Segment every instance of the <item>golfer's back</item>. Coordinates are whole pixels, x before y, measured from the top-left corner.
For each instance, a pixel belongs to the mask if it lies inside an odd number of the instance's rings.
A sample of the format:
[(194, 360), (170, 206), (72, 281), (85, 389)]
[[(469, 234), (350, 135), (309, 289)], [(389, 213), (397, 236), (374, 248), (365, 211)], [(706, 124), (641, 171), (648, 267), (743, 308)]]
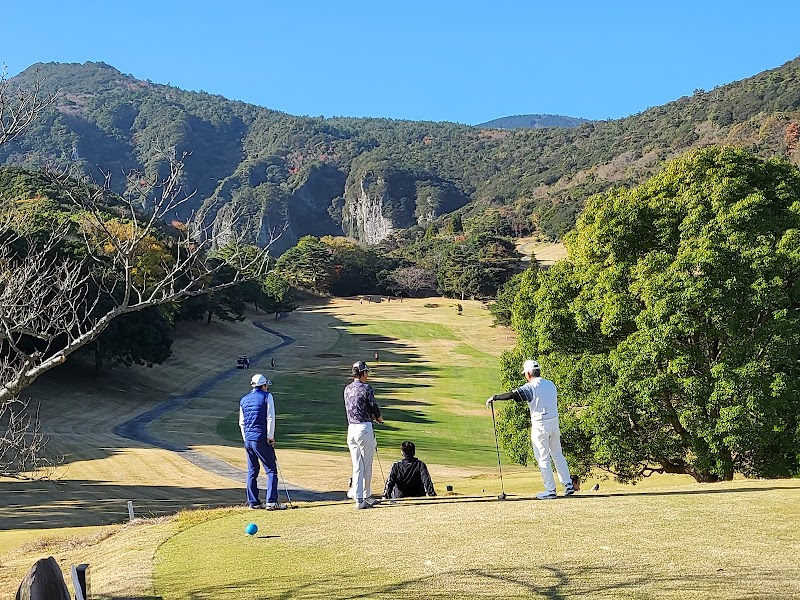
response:
[(536, 377), (526, 384), (518, 388), (528, 403), (532, 422), (547, 420), (558, 417), (557, 398), (557, 390), (555, 384), (551, 381), (540, 377)]

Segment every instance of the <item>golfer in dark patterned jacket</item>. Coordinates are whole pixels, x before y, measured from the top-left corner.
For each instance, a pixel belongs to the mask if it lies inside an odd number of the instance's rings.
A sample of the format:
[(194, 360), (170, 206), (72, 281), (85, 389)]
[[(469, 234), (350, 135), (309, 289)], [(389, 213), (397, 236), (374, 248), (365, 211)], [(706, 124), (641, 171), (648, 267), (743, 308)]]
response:
[(348, 497), (355, 500), (357, 509), (370, 508), (374, 502), (370, 498), (372, 492), (371, 488), (372, 468), (376, 447), (376, 442), (372, 424), (373, 420), (380, 423), (384, 421), (374, 395), (373, 389), (366, 381), (368, 376), (369, 368), (365, 362), (359, 361), (352, 366), (353, 381), (344, 389), (344, 401), (348, 422), (347, 442), (351, 455), (353, 472)]

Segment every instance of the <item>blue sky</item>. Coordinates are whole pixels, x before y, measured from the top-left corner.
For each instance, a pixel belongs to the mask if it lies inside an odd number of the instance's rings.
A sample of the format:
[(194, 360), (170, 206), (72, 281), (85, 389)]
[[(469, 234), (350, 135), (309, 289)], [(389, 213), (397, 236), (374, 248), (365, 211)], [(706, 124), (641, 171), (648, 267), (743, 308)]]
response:
[(103, 61), (136, 77), (192, 90), (202, 90), (299, 115), (364, 116), (453, 121), (475, 124), (501, 116), (532, 113), (550, 113), (598, 119), (623, 117), (692, 93), (695, 88), (710, 89), (779, 66), (800, 54), (797, 24), (800, 20), (800, 3), (794, 0), (658, 2), (417, 1), (214, 1), (61, 2), (3, 2), (1, 14), (0, 59), (12, 75), (37, 62)]

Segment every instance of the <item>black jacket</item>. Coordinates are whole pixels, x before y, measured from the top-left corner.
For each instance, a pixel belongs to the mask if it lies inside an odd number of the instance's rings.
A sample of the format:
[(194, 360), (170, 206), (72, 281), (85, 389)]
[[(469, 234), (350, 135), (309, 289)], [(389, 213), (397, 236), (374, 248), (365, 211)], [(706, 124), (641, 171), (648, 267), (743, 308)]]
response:
[(413, 457), (404, 459), (393, 464), (386, 485), (384, 497), (389, 498), (416, 497), (428, 495), (432, 497), (436, 495), (430, 475), (424, 462)]

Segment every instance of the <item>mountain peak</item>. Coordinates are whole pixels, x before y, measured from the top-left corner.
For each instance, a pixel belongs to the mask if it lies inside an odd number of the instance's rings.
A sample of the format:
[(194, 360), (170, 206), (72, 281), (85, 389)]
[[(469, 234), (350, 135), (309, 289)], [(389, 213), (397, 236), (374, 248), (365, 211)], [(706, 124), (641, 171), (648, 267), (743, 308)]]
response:
[(28, 85), (35, 80), (40, 80), (44, 89), (49, 90), (67, 89), (75, 93), (93, 93), (114, 88), (124, 81), (128, 83), (139, 82), (134, 76), (124, 74), (114, 67), (104, 62), (87, 61), (83, 63), (61, 63), (57, 62), (35, 63), (13, 78), (23, 86)]

